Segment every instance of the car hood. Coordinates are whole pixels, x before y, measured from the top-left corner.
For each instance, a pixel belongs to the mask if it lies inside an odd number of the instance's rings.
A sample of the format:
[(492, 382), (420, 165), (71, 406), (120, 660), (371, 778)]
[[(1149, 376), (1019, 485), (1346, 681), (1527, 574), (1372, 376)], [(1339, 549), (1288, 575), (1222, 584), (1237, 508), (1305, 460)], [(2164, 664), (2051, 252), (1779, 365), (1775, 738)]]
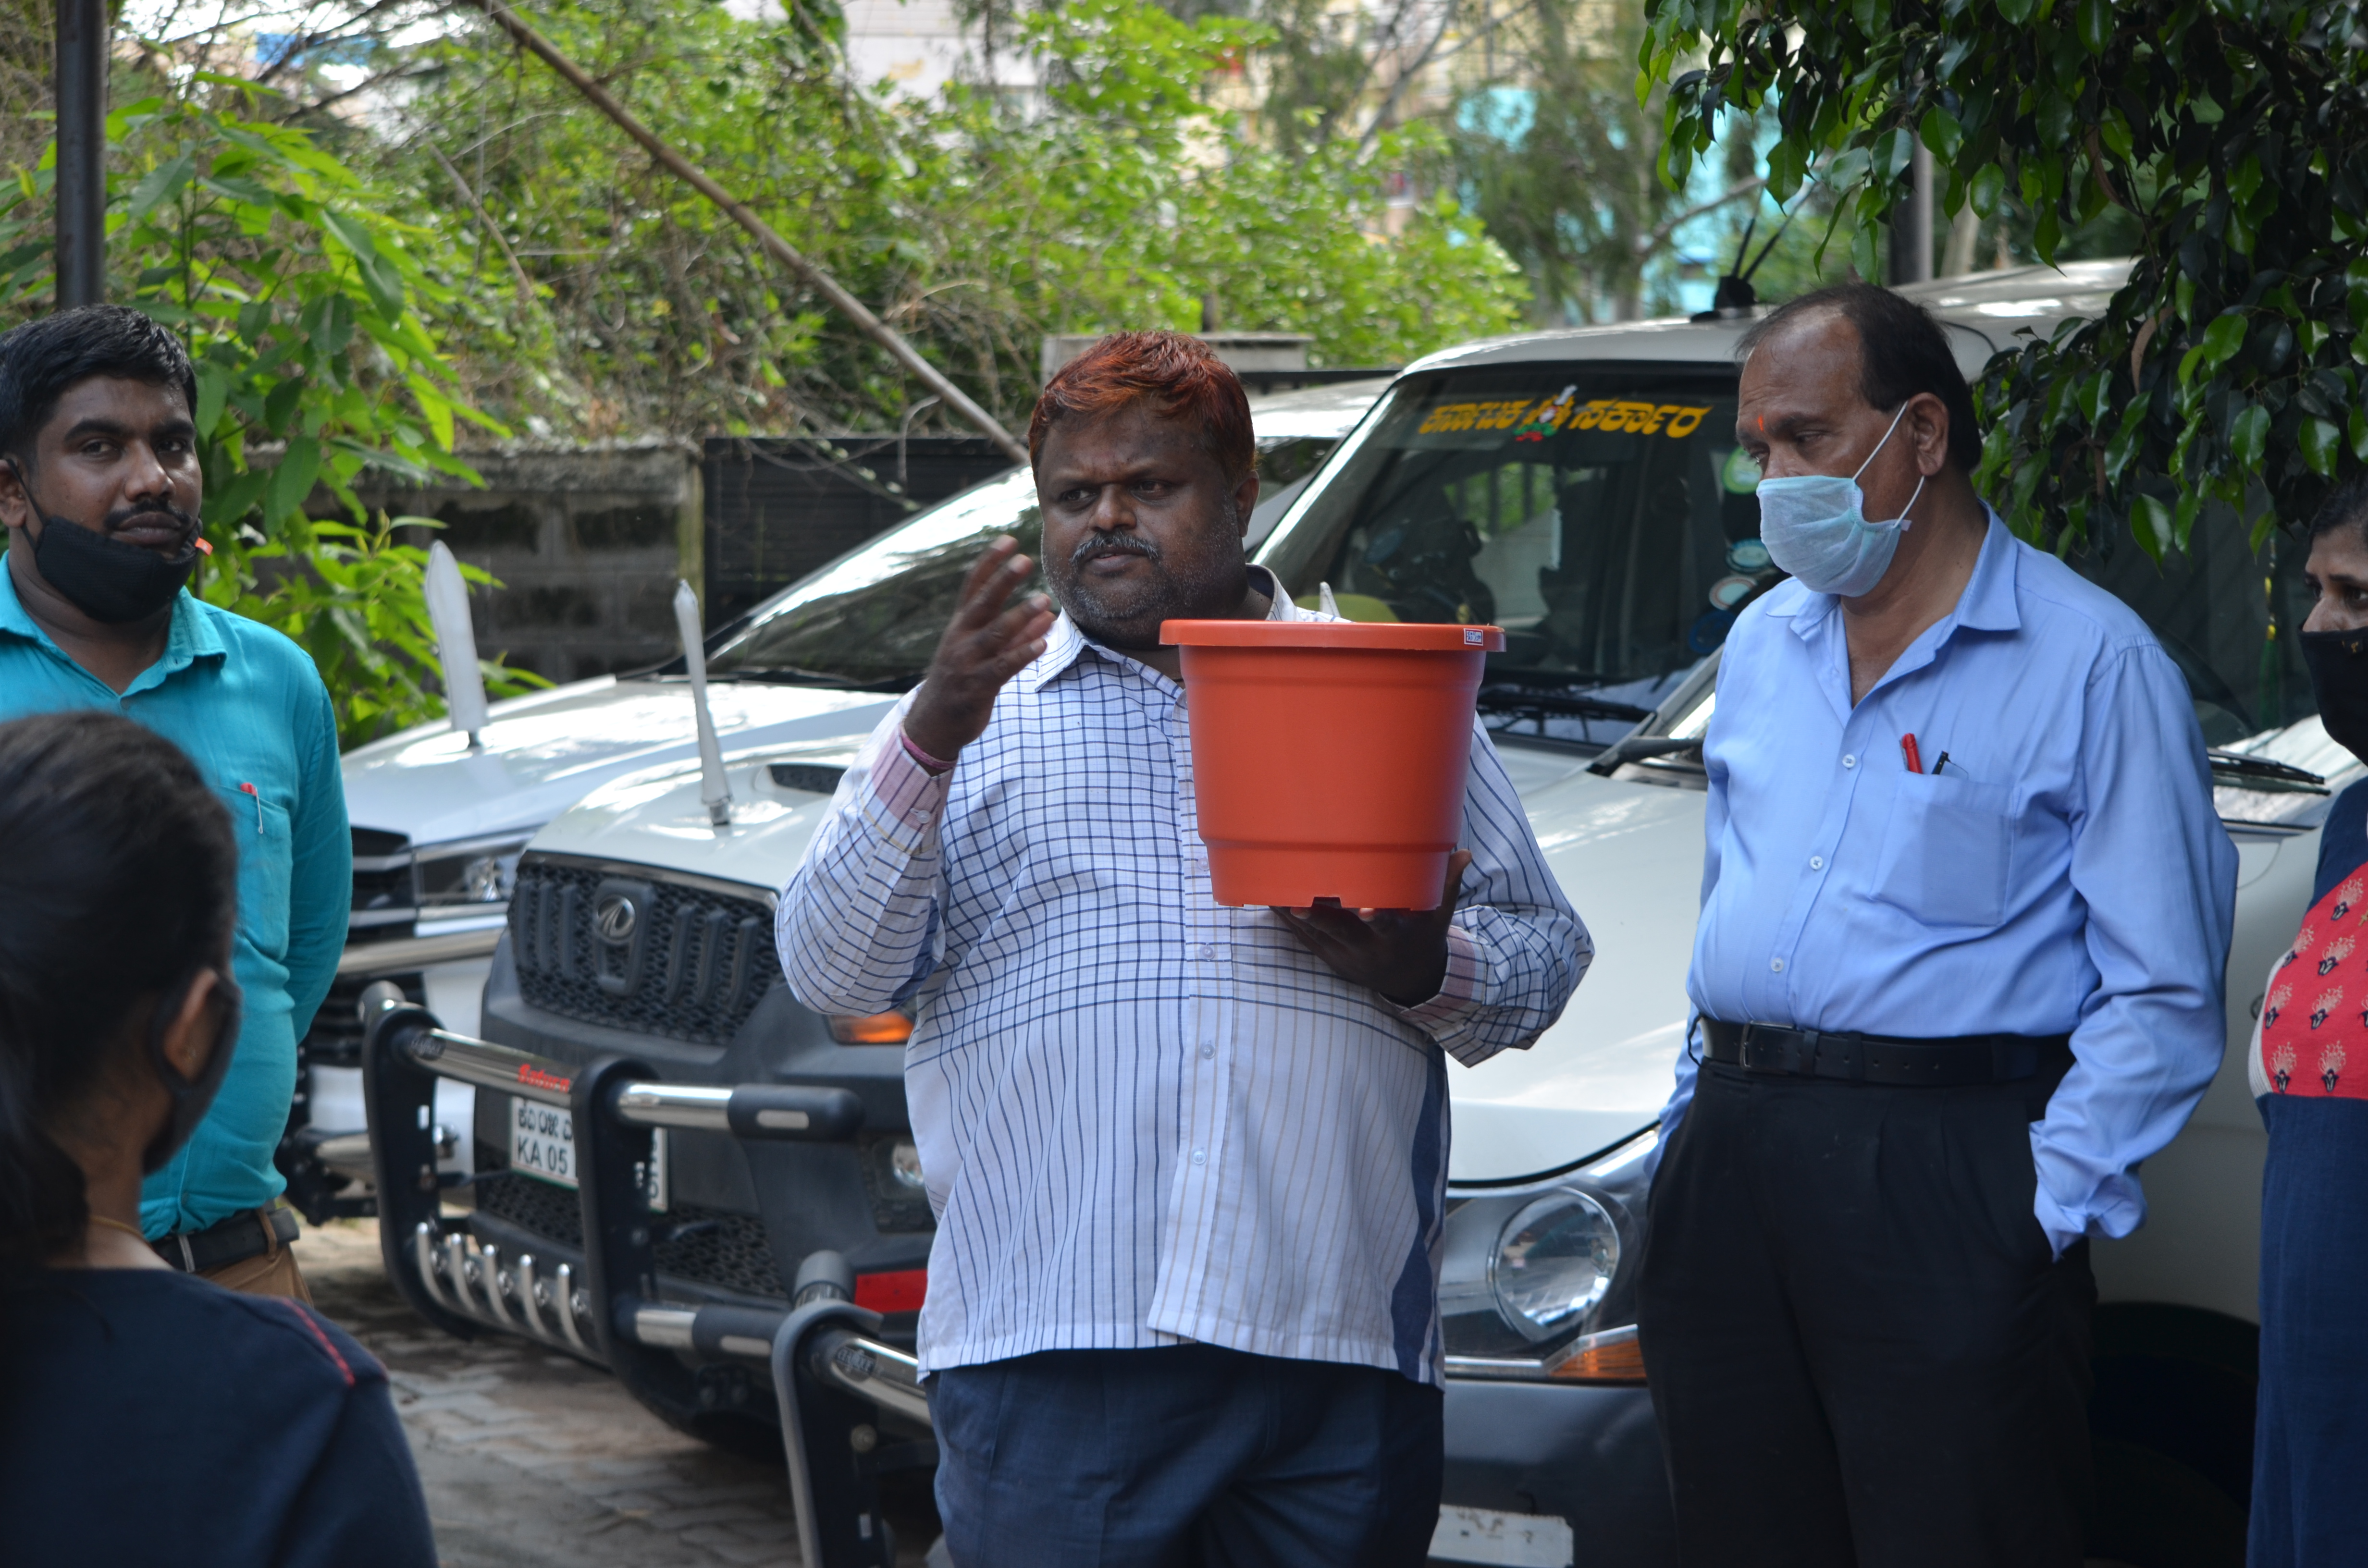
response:
[(1685, 988), (1698, 910), (1706, 794), (1696, 790), (1604, 779), (1577, 768), (1551, 784), (1538, 778), (1539, 755), (1511, 743), (1500, 748), (1552, 871), (1593, 938), (1595, 958), (1559, 1020), (1525, 1051), (1505, 1051), (1475, 1068), (1450, 1068), (1452, 1115), (1451, 1178), (1460, 1183), (1509, 1181), (1568, 1166), (1629, 1138), (1656, 1119), (1673, 1086), (1672, 1069), (1689, 1009)]
[[(355, 826), (400, 833), (417, 845), (538, 827), (597, 786), (620, 775), (697, 756), (690, 687), (681, 679), (602, 677), (496, 704), (475, 748), (440, 720), (357, 749), (342, 759), (348, 814)], [(710, 701), (719, 736), (726, 747), (864, 735), (897, 699), (875, 693), (718, 680), (710, 685)]]
[[(1655, 1120), (1668, 1096), (1687, 1009), (1684, 987), (1695, 920), (1705, 795), (1690, 790), (1605, 780), (1584, 772), (1584, 759), (1508, 743), (1501, 753), (1554, 872), (1595, 939), (1596, 960), (1558, 1022), (1527, 1051), (1506, 1051), (1477, 1068), (1450, 1067), (1453, 1125), (1451, 1178), (1458, 1182), (1505, 1181), (1565, 1167), (1625, 1139)], [(609, 780), (550, 823), (530, 848), (779, 889), (795, 869), (830, 806), (827, 794), (779, 782), (775, 771), (817, 786), (854, 756), (851, 741), (736, 749), (726, 756), (726, 774), (735, 802), (732, 825), (719, 830), (709, 823), (695, 760), (648, 768)]]

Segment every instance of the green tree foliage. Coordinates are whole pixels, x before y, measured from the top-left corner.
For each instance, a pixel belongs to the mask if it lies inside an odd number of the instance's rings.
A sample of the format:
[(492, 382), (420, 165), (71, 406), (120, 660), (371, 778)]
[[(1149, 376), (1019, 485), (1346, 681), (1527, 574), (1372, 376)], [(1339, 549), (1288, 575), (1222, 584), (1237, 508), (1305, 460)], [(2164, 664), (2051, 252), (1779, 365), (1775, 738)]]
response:
[(1981, 482), (2024, 536), (2069, 543), (2124, 520), (2150, 553), (2183, 547), (2203, 507), (2224, 503), (2253, 522), (2257, 548), (2278, 520), (2301, 521), (2339, 477), (2368, 464), (2368, 425), (2359, 382), (2368, 348), (2368, 96), (2362, 82), (2368, 41), (2360, 6), (2242, 0), (1984, 0), (1770, 7), (1736, 0), (1648, 0), (1644, 81), (1668, 83), (1666, 176), (1679, 178), (1731, 111), (1773, 111), (1783, 135), (1770, 159), (1771, 189), (1781, 199), (1813, 174), (1853, 204), (1868, 273), (1874, 232), (1900, 195), (1914, 141), (1921, 139), (1948, 179), (1942, 205), (1991, 217), (2017, 198), (2030, 214), (2036, 254), (2053, 260), (2067, 233), (2118, 207), (2135, 220), (2137, 266), (2106, 313), (1994, 358), (1980, 390), (1988, 435)]
[[(109, 116), (109, 297), (140, 308), (184, 335), (195, 363), (205, 531), (212, 551), (199, 589), (208, 599), (284, 631), (315, 658), (336, 702), (342, 739), (349, 744), (441, 712), (423, 586), (424, 551), (393, 542), (385, 517), (371, 525), (354, 486), (366, 468), (417, 482), (437, 473), (475, 477), (453, 451), (458, 419), (494, 426), (460, 395), (431, 319), (450, 310), (459, 290), (419, 260), (413, 244), (437, 236), (395, 218), (382, 195), (319, 148), (306, 131), (245, 117), (246, 84), (200, 76), (187, 91), (134, 100)], [(0, 196), (0, 312), (27, 320), (51, 307), (51, 146)], [(519, 691), (533, 678), (490, 664), (486, 672), (495, 692)], [(317, 483), (335, 498), (347, 520), (307, 515)]]
[[(1038, 338), (1048, 333), (1202, 324), (1206, 307), (1225, 329), (1312, 332), (1318, 364), (1383, 364), (1517, 324), (1524, 290), (1515, 267), (1450, 200), (1392, 213), (1381, 173), (1416, 155), (1427, 131), (1391, 133), (1376, 153), (1338, 139), (1288, 149), (1260, 137), (1215, 102), (1210, 85), (1272, 35), (1257, 25), (1209, 15), (1188, 24), (1144, 0), (1087, 0), (1013, 16), (1000, 42), (1034, 59), (1046, 85), (1033, 103), (965, 83), (924, 104), (848, 81), (836, 14), (802, 3), (770, 23), (683, 0), (627, 0), (623, 5), (536, 6), (532, 21), (1008, 422), (1023, 417), (1038, 383)], [(386, 169), (421, 204), (483, 211), (475, 228), (490, 270), (514, 257), (513, 286), (460, 347), (457, 361), (486, 406), (529, 427), (597, 435), (894, 428), (919, 395), (893, 364), (748, 246), (735, 229), (575, 101), (565, 85), (483, 26), (420, 50), (418, 88)]]

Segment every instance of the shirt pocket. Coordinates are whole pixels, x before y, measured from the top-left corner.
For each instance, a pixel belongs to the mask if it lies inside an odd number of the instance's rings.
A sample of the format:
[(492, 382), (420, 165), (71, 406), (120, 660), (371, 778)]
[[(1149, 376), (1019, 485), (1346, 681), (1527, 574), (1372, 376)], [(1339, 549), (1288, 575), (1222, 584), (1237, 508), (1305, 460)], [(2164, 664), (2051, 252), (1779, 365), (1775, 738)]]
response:
[(1894, 802), (1876, 862), (1873, 895), (1927, 926), (1994, 926), (2003, 918), (2014, 835), (2010, 790), (1956, 778), (1898, 774)]
[(290, 890), (292, 873), (291, 828), (288, 810), (264, 797), (230, 787), (217, 791), (230, 813), (238, 851), (238, 932), (241, 938), (268, 959), (285, 960), (290, 937)]

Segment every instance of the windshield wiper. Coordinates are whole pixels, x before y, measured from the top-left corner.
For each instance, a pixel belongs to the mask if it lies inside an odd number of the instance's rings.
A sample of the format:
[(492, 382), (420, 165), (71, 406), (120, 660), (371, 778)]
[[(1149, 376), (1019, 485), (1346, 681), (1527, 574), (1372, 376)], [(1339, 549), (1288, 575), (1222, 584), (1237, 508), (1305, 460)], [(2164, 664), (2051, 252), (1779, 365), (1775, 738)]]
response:
[(1551, 716), (1639, 722), (1650, 717), (1652, 711), (1631, 704), (1582, 695), (1540, 691), (1522, 686), (1491, 684), (1481, 687), (1477, 698), (1478, 706), (1484, 710), (1541, 719)]
[(2234, 787), (2275, 792), (2305, 792), (2323, 795), (2329, 794), (2324, 777), (2294, 766), (2253, 755), (2215, 749), (2206, 752), (2215, 779), (2223, 779)]
[(1699, 754), (1703, 744), (1702, 736), (1684, 738), (1632, 734), (1613, 743), (1589, 764), (1588, 771), (1600, 777), (1611, 777), (1624, 764), (1676, 757), (1687, 753), (1695, 753), (1691, 767), (1702, 767)]

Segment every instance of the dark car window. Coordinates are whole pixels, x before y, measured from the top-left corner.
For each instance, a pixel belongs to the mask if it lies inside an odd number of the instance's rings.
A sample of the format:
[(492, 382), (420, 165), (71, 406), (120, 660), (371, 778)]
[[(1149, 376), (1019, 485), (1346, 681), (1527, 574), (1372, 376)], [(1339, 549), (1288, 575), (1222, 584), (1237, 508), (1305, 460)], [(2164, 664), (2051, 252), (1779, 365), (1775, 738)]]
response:
[(1327, 583), (1342, 612), (1355, 619), (1497, 623), (1507, 630), (1507, 651), (1492, 657), (1487, 705), (1496, 722), (1574, 741), (1609, 742), (1657, 703), (1701, 658), (1720, 646), (1740, 607), (1778, 579), (1758, 541), (1757, 471), (1736, 460), (1733, 373), (1547, 365), (1454, 372), (1402, 381), (1353, 453), (1324, 480), (1322, 494), (1262, 558), (1305, 604)]

